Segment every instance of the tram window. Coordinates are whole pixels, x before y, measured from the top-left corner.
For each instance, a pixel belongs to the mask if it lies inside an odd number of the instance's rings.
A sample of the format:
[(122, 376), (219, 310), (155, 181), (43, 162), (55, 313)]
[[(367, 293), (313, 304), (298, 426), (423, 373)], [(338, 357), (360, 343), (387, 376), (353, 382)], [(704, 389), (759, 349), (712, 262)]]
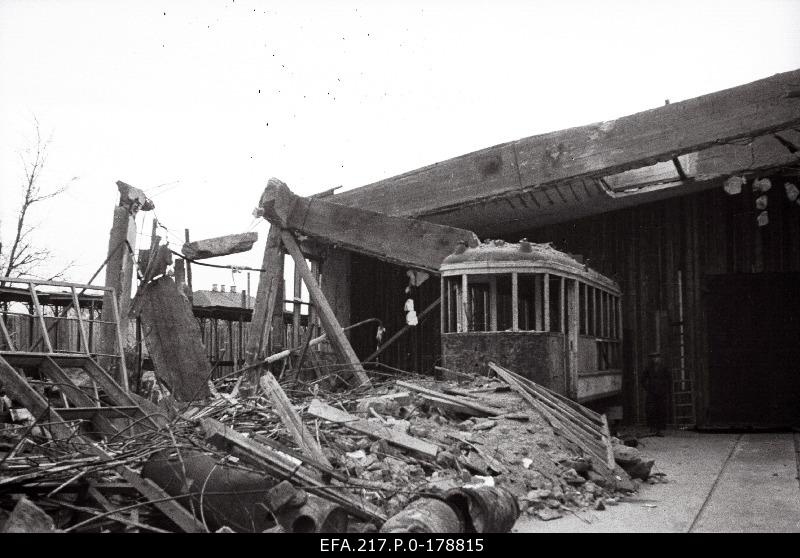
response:
[(451, 276), (445, 278), (445, 332), (457, 332), (459, 320), (458, 311), (460, 303), (461, 276)]
[(497, 331), (507, 331), (512, 329), (512, 280), (510, 274), (497, 275)]
[(520, 330), (540, 330), (542, 320), (541, 315), (541, 293), (537, 291), (538, 276), (534, 274), (520, 274), (518, 276), (518, 320)]
[(562, 318), (561, 285), (562, 277), (550, 275), (549, 288), (549, 299), (550, 327), (550, 331), (557, 332), (561, 331)]
[(468, 304), (468, 308), (469, 320), (468, 318), (469, 331), (490, 331), (490, 288), (488, 276), (481, 276), (469, 275), (468, 291), (469, 295)]

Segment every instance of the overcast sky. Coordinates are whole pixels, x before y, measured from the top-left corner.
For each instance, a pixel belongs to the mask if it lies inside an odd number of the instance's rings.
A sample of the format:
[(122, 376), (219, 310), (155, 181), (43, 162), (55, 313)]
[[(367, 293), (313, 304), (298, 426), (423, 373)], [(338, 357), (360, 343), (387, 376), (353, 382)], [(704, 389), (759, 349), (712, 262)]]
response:
[[(478, 149), (530, 135), (613, 118), (741, 84), (800, 67), (800, 0), (656, 2), (592, 1), (524, 2), (345, 2), (225, 2), (0, 0), (0, 212), (4, 242), (10, 242), (22, 175), (19, 152), (31, 145), (34, 117), (52, 138), (43, 187), (54, 187), (71, 180), (68, 193), (40, 207), (32, 218), (41, 224), (37, 239), (55, 251), (51, 269), (72, 258), (78, 261), (68, 278), (83, 283), (105, 258), (118, 179), (144, 189), (154, 197), (157, 218), (169, 228), (171, 245), (178, 250), (186, 227), (195, 239), (257, 229), (262, 240), (251, 253), (224, 258), (223, 262), (258, 267), (268, 224), (252, 220), (251, 212), (270, 175), (284, 180), (295, 192), (306, 195), (338, 185), (355, 187)], [(244, 285), (244, 275), (197, 268), (194, 288), (209, 288), (211, 282)], [(149, 235), (149, 221), (139, 223)]]

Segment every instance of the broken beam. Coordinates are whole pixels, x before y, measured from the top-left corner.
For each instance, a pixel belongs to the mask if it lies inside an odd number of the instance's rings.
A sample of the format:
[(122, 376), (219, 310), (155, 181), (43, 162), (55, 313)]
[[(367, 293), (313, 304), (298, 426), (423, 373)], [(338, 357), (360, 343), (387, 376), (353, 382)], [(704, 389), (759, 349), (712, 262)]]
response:
[(284, 228), (296, 230), (304, 234), (365, 255), (400, 265), (437, 272), (443, 259), (454, 251), (461, 242), (473, 247), (478, 245), (478, 239), (472, 231), (411, 219), (390, 216), (376, 212), (342, 205), (322, 199), (296, 196), (285, 184), (276, 179), (271, 179), (261, 198), (259, 205), (266, 219)]
[(183, 255), (192, 260), (197, 260), (228, 255), (238, 253), (249, 251), (257, 240), (258, 238), (257, 232), (250, 232), (246, 233), (230, 235), (195, 241), (185, 243), (182, 248)]

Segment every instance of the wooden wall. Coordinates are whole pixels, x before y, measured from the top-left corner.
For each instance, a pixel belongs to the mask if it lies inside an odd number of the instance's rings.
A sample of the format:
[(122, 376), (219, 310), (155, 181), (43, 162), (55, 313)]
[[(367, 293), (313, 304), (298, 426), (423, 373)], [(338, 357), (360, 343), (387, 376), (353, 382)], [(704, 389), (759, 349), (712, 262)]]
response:
[(660, 348), (670, 367), (679, 368), (678, 271), (682, 273), (684, 320), (685, 370), (695, 381), (697, 419), (702, 424), (708, 395), (706, 319), (704, 303), (705, 277), (715, 274), (773, 272), (794, 272), (800, 270), (800, 206), (787, 200), (784, 184), (788, 179), (773, 176), (771, 189), (767, 192), (769, 224), (763, 227), (757, 225), (756, 195), (747, 184), (739, 195), (727, 195), (721, 186), (703, 192), (566, 223), (520, 232), (508, 241), (524, 236), (535, 242), (552, 242), (556, 248), (586, 257), (590, 266), (618, 281), (623, 291), (623, 312), (624, 342), (623, 351), (625, 410), (627, 419), (636, 423), (644, 419), (643, 394), (638, 381), (648, 353)]

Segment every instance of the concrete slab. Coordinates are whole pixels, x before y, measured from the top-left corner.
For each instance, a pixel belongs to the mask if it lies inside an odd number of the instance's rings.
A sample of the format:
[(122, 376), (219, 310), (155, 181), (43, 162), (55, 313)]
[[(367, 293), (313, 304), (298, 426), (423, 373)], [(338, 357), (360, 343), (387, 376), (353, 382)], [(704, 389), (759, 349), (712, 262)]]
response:
[[(589, 510), (546, 523), (524, 515), (517, 523), (514, 532), (687, 532), (691, 530), (748, 531), (795, 530), (797, 515), (800, 511), (800, 485), (797, 480), (796, 457), (791, 434), (716, 434), (685, 432), (672, 432), (664, 438), (646, 438), (641, 440), (643, 453), (656, 460), (656, 471), (667, 473), (669, 484), (643, 485), (637, 495), (630, 500), (601, 512)], [(752, 515), (763, 515), (763, 519), (754, 519)]]
[(798, 482), (796, 447), (792, 434), (744, 434), (737, 445), (727, 465), (723, 471), (707, 503), (699, 515), (692, 530), (694, 532), (800, 532), (800, 490)]

